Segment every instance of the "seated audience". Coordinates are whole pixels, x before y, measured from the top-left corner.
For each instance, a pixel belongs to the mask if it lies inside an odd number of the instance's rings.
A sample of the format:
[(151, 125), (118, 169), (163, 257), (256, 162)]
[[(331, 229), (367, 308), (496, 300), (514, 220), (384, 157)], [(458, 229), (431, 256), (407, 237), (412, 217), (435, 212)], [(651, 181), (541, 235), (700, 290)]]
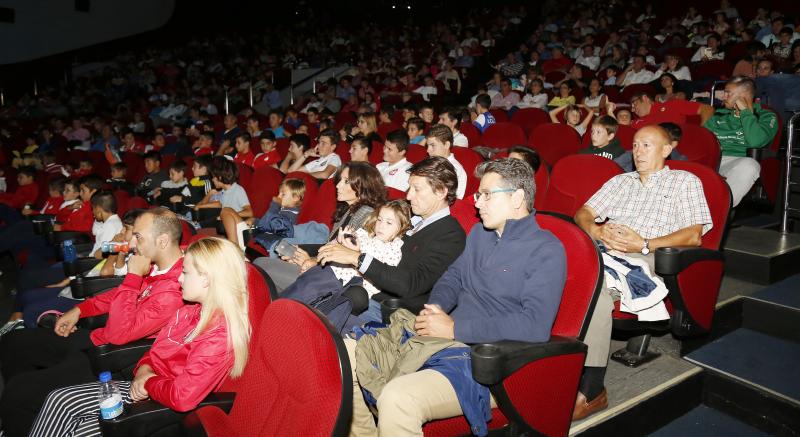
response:
[(251, 135), (248, 133), (240, 133), (235, 140), (235, 145), (236, 153), (233, 159), (236, 164), (243, 164), (249, 167), (253, 168), (254, 166), (255, 155), (250, 147), (251, 143)]
[(156, 188), (160, 187), (163, 182), (169, 179), (167, 172), (161, 170), (161, 158), (158, 152), (152, 151), (144, 154), (144, 165), (146, 174), (136, 187), (136, 194), (143, 197), (148, 198), (152, 197), (153, 193)]
[[(183, 305), (178, 279), (182, 271), (182, 254), (179, 247), (182, 226), (175, 214), (165, 209), (150, 209), (135, 221), (131, 246), (136, 253), (128, 262), (128, 273), (119, 287), (85, 300), (59, 317), (53, 330), (45, 328), (18, 330), (3, 336), (0, 342), (0, 355), (5, 386), (0, 403), (0, 416), (4, 430), (11, 435), (23, 435), (28, 431), (47, 394), (54, 389), (74, 384), (88, 383), (97, 380), (91, 370), (87, 356), (82, 352), (95, 346), (109, 343), (120, 345), (156, 334), (174, 318), (174, 312)], [(90, 332), (76, 326), (79, 319), (108, 314), (106, 325)], [(97, 403), (95, 397), (93, 408), (96, 414)]]
[(567, 105), (563, 106), (559, 106), (551, 110), (549, 113), (550, 118), (553, 123), (561, 123), (560, 119), (558, 119), (558, 115), (562, 112), (566, 111), (564, 117), (564, 123), (575, 129), (578, 135), (582, 137), (585, 133), (588, 126), (591, 122), (594, 116), (593, 111), (589, 110), (583, 120), (581, 120), (583, 105)]
[(407, 132), (410, 139), (410, 144), (415, 144), (425, 146), (426, 144), (425, 127), (425, 123), (423, 119), (418, 117), (413, 117), (406, 121), (407, 128)]
[(592, 125), (591, 132), (591, 142), (590, 146), (578, 152), (581, 154), (591, 154), (607, 158), (615, 161), (622, 156), (625, 152), (616, 136), (618, 125), (617, 121), (612, 117), (606, 115), (598, 118)]
[(326, 179), (331, 178), (336, 171), (342, 164), (341, 158), (334, 152), (337, 144), (337, 135), (332, 129), (321, 132), (318, 140), (317, 145), (314, 149), (308, 149), (303, 153), (306, 158), (312, 157), (317, 159), (313, 160), (302, 166), (297, 165), (297, 160), (289, 169), (289, 171), (301, 171), (309, 174), (318, 179)]
[(239, 175), (238, 166), (226, 158), (216, 157), (213, 162), (211, 172), (214, 189), (208, 192), (205, 198), (195, 206), (195, 210), (204, 209), (220, 209), (219, 217), (206, 219), (200, 223), (206, 226), (215, 227), (217, 220), (221, 222), (228, 239), (234, 242), (238, 242), (236, 230), (237, 219), (247, 219), (252, 217), (252, 210), (248, 196), (243, 187), (238, 184)]
[(475, 113), (473, 113), (473, 118), (472, 123), (482, 134), (489, 127), (497, 122), (494, 117), (489, 111), (489, 107), (491, 106), (491, 99), (488, 94), (479, 94), (475, 99)]
[(305, 134), (296, 134), (289, 138), (289, 145), (286, 156), (281, 163), (279, 167), (279, 170), (284, 173), (288, 173), (302, 167), (306, 160), (306, 156), (305, 153), (310, 150), (311, 145), (309, 136)]
[[(217, 389), (227, 377), (240, 377), (248, 360), (248, 347), (252, 329), (248, 317), (247, 273), (243, 256), (237, 247), (221, 239), (208, 238), (196, 241), (187, 249), (180, 279), (182, 297), (188, 303), (175, 312), (174, 307), (167, 312), (169, 323), (159, 333), (152, 347), (137, 364), (133, 381), (117, 382), (124, 405), (151, 399), (176, 411), (183, 412), (193, 409), (211, 392)], [(76, 433), (95, 434), (100, 433), (97, 410), (98, 382), (57, 389), (49, 394), (33, 425), (30, 436), (48, 436)]]
[(460, 147), (468, 147), (468, 138), (458, 130), (461, 124), (462, 111), (457, 108), (444, 108), (439, 117), (439, 123), (448, 126), (451, 130), (453, 134), (453, 146)]
[(255, 171), (264, 166), (271, 166), (277, 169), (281, 162), (280, 154), (276, 147), (277, 143), (274, 134), (270, 131), (264, 130), (259, 137), (259, 141), (261, 152), (256, 155), (253, 161), (253, 167)]
[(352, 140), (349, 151), (351, 161), (369, 162), (369, 158), (371, 153), (372, 146), (372, 142), (360, 134)]

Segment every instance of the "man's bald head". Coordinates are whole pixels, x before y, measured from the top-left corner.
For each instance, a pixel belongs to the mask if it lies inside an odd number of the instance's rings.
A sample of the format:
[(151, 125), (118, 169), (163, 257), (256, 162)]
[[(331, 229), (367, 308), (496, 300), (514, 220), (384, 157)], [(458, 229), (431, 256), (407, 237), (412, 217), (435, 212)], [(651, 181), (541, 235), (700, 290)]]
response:
[(632, 153), (636, 169), (640, 174), (649, 174), (662, 169), (665, 161), (672, 151), (672, 148), (668, 132), (662, 127), (657, 125), (649, 125), (638, 130), (634, 136)]

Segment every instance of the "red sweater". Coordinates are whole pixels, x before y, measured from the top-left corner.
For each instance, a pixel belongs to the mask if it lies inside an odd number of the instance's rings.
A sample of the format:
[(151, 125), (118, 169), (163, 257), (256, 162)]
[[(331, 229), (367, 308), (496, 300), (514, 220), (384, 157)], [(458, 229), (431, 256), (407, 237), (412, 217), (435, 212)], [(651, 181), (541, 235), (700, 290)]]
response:
[(59, 196), (60, 197), (49, 197), (46, 202), (42, 209), (40, 210), (41, 214), (50, 215), (58, 215), (60, 205), (63, 203), (63, 198)]
[(84, 202), (78, 210), (73, 210), (72, 213), (67, 216), (66, 220), (63, 224), (61, 229), (64, 231), (73, 231), (89, 233), (91, 232), (94, 218), (91, 206), (89, 202)]
[(281, 160), (280, 155), (276, 148), (271, 151), (266, 153), (259, 153), (255, 158), (253, 165), (254, 169), (258, 169), (262, 167), (267, 166), (274, 164), (280, 164)]
[(12, 208), (18, 209), (22, 209), (25, 204), (32, 204), (36, 202), (38, 195), (39, 187), (35, 182), (24, 186), (19, 186), (15, 192), (11, 193), (0, 193), (0, 204), (4, 204)]
[(183, 305), (181, 288), (178, 279), (182, 271), (182, 257), (165, 273), (155, 276), (151, 274), (146, 277), (128, 273), (120, 286), (107, 292), (88, 299), (79, 304), (80, 318), (108, 314), (108, 320), (105, 326), (92, 331), (91, 340), (95, 345), (108, 344), (122, 345), (138, 339), (154, 336), (172, 318), (176, 310)]
[(145, 382), (145, 388), (152, 399), (174, 410), (181, 412), (192, 410), (212, 391), (217, 390), (229, 374), (234, 362), (234, 354), (228, 343), (227, 327), (224, 318), (220, 317), (209, 323), (205, 330), (190, 342), (184, 342), (185, 337), (193, 331), (200, 319), (201, 305), (193, 304), (184, 306), (171, 316), (171, 322), (160, 331), (152, 347), (142, 358), (136, 368), (148, 364), (156, 375)]

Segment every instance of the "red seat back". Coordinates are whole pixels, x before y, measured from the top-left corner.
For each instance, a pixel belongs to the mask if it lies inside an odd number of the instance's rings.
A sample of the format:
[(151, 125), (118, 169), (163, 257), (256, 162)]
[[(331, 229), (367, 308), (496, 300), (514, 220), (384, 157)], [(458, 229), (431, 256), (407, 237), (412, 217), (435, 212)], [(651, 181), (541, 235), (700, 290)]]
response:
[(253, 212), (255, 217), (261, 217), (268, 209), (273, 197), (278, 194), (279, 188), (284, 176), (279, 170), (269, 166), (265, 166), (260, 168), (253, 173), (251, 184), (251, 190), (248, 195)]
[(511, 122), (518, 125), (524, 130), (527, 136), (536, 126), (550, 122), (549, 114), (544, 110), (537, 108), (526, 108), (515, 111), (511, 119)]
[(506, 111), (502, 109), (493, 109), (489, 111), (493, 116), (498, 123), (503, 122), (508, 122), (508, 116)]
[(624, 87), (621, 93), (621, 97), (622, 103), (630, 103), (632, 97), (636, 94), (643, 92), (647, 93), (650, 96), (654, 96), (657, 92), (656, 88), (651, 85), (647, 84), (632, 84)]
[(710, 131), (702, 126), (691, 124), (681, 124), (682, 136), (677, 148), (679, 152), (685, 155), (689, 161), (698, 163), (716, 171), (719, 167), (721, 156), (721, 147), (715, 135)]
[(461, 199), (457, 199), (450, 207), (451, 215), (459, 222), (465, 233), (469, 234), (474, 225), (480, 222), (475, 205), (474, 199), (471, 195)]
[(554, 123), (538, 125), (531, 133), (528, 143), (531, 147), (537, 151), (546, 165), (553, 166), (563, 157), (575, 154), (581, 149), (581, 140), (576, 130), (566, 124)]
[(406, 197), (406, 192), (390, 187), (387, 187), (387, 200), (398, 200), (405, 199)]
[(550, 174), (546, 164), (542, 163), (539, 168), (535, 173), (534, 178), (536, 186), (536, 193), (534, 201), (534, 209), (540, 210), (544, 204), (549, 185)]
[(242, 163), (237, 163), (239, 174), (238, 184), (241, 185), (249, 194), (251, 191), (251, 186), (253, 171), (252, 167)]
[(467, 137), (468, 143), (468, 147), (472, 148), (483, 145), (482, 142), (481, 134), (475, 126), (469, 121), (464, 121), (459, 128), (459, 131)]
[(423, 160), (428, 157), (426, 148), (420, 145), (414, 144), (409, 144), (406, 153), (406, 158), (410, 163), (415, 164)]
[(311, 213), (316, 201), (317, 192), (319, 188), (319, 186), (315, 178), (314, 178), (307, 173), (297, 171), (288, 173), (285, 177), (286, 179), (291, 178), (304, 180), (306, 189), (304, 198), (301, 207), (300, 213), (298, 214), (297, 223), (300, 224), (310, 221)]
[(467, 184), (464, 197), (470, 196), (477, 191), (480, 183), (479, 179), (475, 177), (475, 168), (484, 161), (483, 156), (471, 149), (460, 147), (452, 147), (451, 151), (454, 155), (456, 159), (463, 167), (467, 175)]
[(482, 138), (483, 145), (494, 148), (507, 148), (516, 145), (524, 145), (526, 142), (525, 132), (521, 127), (514, 123), (510, 122), (499, 122), (487, 128), (484, 132)]
[[(255, 335), (257, 341), (241, 380), (241, 388), (228, 416), (214, 406), (198, 409), (196, 414), (209, 436), (237, 435), (290, 436), (335, 435), (346, 434), (352, 409), (352, 381), (350, 365), (342, 339), (322, 317), (301, 303), (290, 299), (281, 299), (268, 306)], [(292, 327), (289, 334), (285, 333), (287, 325)]]
[(690, 172), (699, 178), (703, 186), (703, 190), (707, 201), (712, 218), (713, 227), (702, 238), (702, 246), (709, 249), (716, 250), (720, 250), (731, 207), (731, 198), (730, 190), (726, 182), (718, 173), (707, 166), (692, 162), (682, 161), (674, 161), (670, 160), (665, 163), (670, 169), (677, 170), (684, 170)]
[[(307, 208), (301, 209), (300, 215), (303, 215), (304, 222), (313, 221), (324, 224), (330, 229), (333, 222), (333, 216), (337, 207), (335, 179), (327, 179), (320, 185), (315, 197), (312, 208)], [(300, 221), (300, 217), (298, 217), (298, 222)]]
[(149, 209), (151, 206), (145, 199), (139, 196), (131, 197), (128, 203), (128, 209)]
[(130, 209), (130, 202), (131, 196), (127, 191), (121, 190), (114, 190), (113, 192), (117, 205), (117, 214), (120, 218), (124, 216), (126, 212)]
[(559, 213), (572, 217), (591, 196), (601, 188), (603, 184), (615, 176), (623, 173), (622, 169), (610, 159), (588, 154), (586, 155), (573, 155), (560, 160), (553, 169), (544, 202), (541, 206), (542, 210)]
[(375, 166), (384, 161), (383, 156), (383, 143), (378, 142), (373, 140), (368, 160), (371, 164)]

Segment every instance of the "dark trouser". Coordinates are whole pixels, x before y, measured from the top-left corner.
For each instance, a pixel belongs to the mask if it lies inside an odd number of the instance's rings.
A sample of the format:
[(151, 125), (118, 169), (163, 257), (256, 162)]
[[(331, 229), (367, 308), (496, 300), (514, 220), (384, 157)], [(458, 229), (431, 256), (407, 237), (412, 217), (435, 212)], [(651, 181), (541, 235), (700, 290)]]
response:
[(13, 331), (3, 336), (0, 342), (0, 357), (2, 368), (2, 374), (5, 381), (9, 381), (18, 375), (27, 372), (51, 368), (61, 363), (74, 352), (81, 352), (89, 349), (94, 346), (89, 337), (90, 331), (79, 329), (66, 338), (56, 335), (52, 329), (36, 328)]
[[(61, 363), (46, 369), (31, 371), (19, 374), (8, 381), (0, 401), (0, 417), (5, 435), (10, 437), (21, 436), (27, 436), (37, 416), (49, 393), (60, 388), (96, 381), (97, 377), (92, 374), (87, 356), (84, 352), (76, 351), (66, 356)], [(97, 412), (96, 397), (93, 412)]]
[(0, 220), (3, 224), (3, 228), (12, 225), (21, 220), (23, 220), (23, 216), (15, 209), (9, 206), (4, 204), (0, 204)]
[(26, 328), (35, 328), (37, 325), (37, 318), (45, 311), (53, 310), (65, 312), (77, 305), (81, 301), (58, 296), (63, 288), (60, 287), (56, 288), (40, 288), (22, 291), (16, 295), (14, 311), (22, 312)]
[(37, 288), (45, 287), (59, 282), (66, 278), (63, 269), (63, 264), (59, 262), (46, 267), (26, 268), (21, 270), (17, 283), (17, 290), (27, 290)]

